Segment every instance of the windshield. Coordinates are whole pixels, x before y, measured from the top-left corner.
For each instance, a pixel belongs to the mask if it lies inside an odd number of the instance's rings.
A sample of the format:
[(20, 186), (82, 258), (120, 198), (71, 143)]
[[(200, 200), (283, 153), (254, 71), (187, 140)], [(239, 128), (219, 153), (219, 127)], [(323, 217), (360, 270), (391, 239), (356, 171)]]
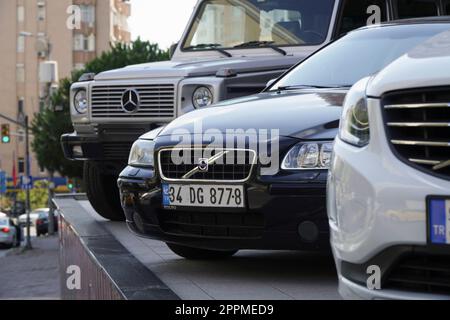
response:
[(425, 40), (446, 30), (450, 29), (450, 24), (418, 24), (414, 25), (402, 25), (381, 27), (356, 31), (329, 45), (300, 64), (272, 86), (270, 90), (277, 90), (283, 87), (308, 86), (317, 87), (334, 87), (351, 86), (361, 79), (374, 74)]
[(183, 49), (188, 51), (193, 50), (212, 50), (216, 48), (222, 48), (229, 49), (247, 44), (254, 45), (268, 44), (277, 46), (290, 45), (318, 45), (325, 42), (333, 11), (335, 0), (211, 0), (203, 2), (184, 42)]
[(9, 220), (5, 219), (0, 218), (0, 226), (8, 226), (8, 221)]

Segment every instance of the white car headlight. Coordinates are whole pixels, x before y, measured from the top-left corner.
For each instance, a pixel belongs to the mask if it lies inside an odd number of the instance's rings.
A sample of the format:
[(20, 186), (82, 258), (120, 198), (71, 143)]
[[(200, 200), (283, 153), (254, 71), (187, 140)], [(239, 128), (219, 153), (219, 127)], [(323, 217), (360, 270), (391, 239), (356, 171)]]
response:
[(322, 169), (330, 169), (331, 158), (333, 147), (333, 142), (309, 142), (307, 143), (300, 143), (295, 146), (289, 151), (284, 160), (282, 164), (282, 170), (299, 170)]
[(155, 144), (154, 141), (146, 140), (137, 140), (133, 145), (130, 154), (128, 163), (133, 166), (154, 167), (154, 148)]
[(370, 128), (367, 102), (365, 92), (368, 79), (366, 78), (354, 85), (347, 95), (344, 105), (343, 113), (340, 125), (339, 136), (341, 140), (357, 147), (363, 147), (369, 144), (370, 138)]
[(206, 87), (202, 86), (200, 87), (199, 87), (194, 91), (193, 96), (192, 98), (194, 107), (198, 109), (199, 108), (207, 107), (213, 103), (213, 95), (210, 89)]
[(79, 89), (75, 92), (73, 101), (75, 109), (79, 114), (83, 114), (87, 113), (88, 107), (87, 89)]

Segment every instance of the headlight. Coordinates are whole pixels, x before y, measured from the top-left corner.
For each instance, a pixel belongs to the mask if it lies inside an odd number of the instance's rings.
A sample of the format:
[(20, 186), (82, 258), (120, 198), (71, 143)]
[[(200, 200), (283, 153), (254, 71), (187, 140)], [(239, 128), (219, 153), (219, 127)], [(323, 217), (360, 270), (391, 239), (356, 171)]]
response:
[(354, 85), (347, 95), (344, 105), (343, 113), (340, 125), (339, 138), (345, 142), (358, 147), (363, 147), (369, 144), (370, 137), (370, 129), (367, 102), (365, 92), (368, 79), (366, 78)]
[(87, 93), (86, 89), (78, 89), (75, 94), (74, 97), (74, 106), (77, 112), (81, 114), (85, 114), (87, 112), (88, 108), (88, 104)]
[(213, 103), (213, 95), (210, 89), (206, 87), (199, 87), (194, 91), (193, 96), (193, 101), (194, 107), (198, 109), (199, 108), (207, 107)]
[(129, 161), (128, 160), (129, 165), (149, 167), (154, 167), (154, 148), (155, 142), (148, 140), (137, 140), (133, 145), (130, 152)]
[(333, 142), (315, 142), (313, 143), (302, 143), (298, 144), (291, 149), (286, 156), (283, 162), (282, 167), (283, 170), (297, 170), (320, 169), (329, 169), (331, 161), (331, 157), (333, 149)]

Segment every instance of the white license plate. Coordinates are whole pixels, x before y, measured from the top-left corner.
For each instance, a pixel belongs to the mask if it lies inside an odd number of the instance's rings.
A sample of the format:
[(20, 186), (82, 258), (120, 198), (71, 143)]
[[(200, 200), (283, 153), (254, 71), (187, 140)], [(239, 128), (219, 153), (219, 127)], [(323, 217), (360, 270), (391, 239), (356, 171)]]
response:
[(198, 185), (164, 184), (162, 185), (163, 201), (163, 205), (165, 208), (174, 207), (196, 207), (219, 208), (245, 208), (245, 202), (244, 187), (240, 185)]

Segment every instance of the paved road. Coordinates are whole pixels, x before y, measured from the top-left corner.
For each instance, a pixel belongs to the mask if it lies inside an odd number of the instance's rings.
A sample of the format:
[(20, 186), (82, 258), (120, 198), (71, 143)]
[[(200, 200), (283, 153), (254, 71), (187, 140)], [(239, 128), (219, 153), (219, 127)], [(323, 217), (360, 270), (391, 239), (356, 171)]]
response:
[(340, 299), (337, 290), (337, 280), (334, 264), (331, 257), (288, 251), (242, 251), (229, 260), (208, 262), (203, 261), (187, 261), (173, 254), (166, 245), (160, 242), (136, 237), (128, 231), (125, 224), (106, 221), (97, 215), (88, 202), (83, 201), (82, 205), (96, 220), (102, 224), (137, 258), (150, 269), (177, 294), (183, 299), (189, 300), (200, 299), (208, 300), (217, 299), (244, 300), (272, 300), (331, 300)]
[(0, 299), (59, 299), (60, 295), (58, 254), (59, 252), (58, 237), (37, 238), (33, 238), (32, 243), (35, 248), (31, 251), (23, 253), (19, 249), (15, 249), (7, 254), (7, 251), (0, 251)]

